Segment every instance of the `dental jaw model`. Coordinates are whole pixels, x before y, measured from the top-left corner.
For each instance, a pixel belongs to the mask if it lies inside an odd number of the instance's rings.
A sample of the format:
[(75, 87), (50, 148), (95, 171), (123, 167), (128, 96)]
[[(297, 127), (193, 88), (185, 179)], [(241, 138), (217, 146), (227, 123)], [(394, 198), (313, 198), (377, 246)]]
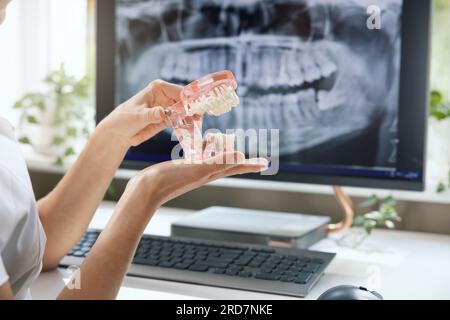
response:
[(200, 161), (217, 153), (219, 146), (226, 146), (226, 149), (231, 149), (232, 136), (218, 134), (208, 135), (207, 140), (203, 142), (202, 131), (203, 118), (206, 114), (214, 116), (219, 116), (230, 111), (240, 103), (239, 98), (236, 93), (237, 83), (233, 74), (229, 71), (223, 71), (211, 74), (191, 83), (184, 88), (181, 93), (181, 100), (177, 103), (168, 109), (166, 113), (169, 117), (169, 124), (173, 129), (183, 149), (186, 160)]

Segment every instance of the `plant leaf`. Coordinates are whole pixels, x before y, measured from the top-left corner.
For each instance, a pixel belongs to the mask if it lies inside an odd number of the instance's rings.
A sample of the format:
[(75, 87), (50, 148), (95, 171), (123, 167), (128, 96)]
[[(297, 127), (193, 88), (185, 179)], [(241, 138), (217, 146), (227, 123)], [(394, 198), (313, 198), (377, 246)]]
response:
[(386, 220), (384, 223), (387, 228), (391, 229), (395, 229), (395, 225), (394, 222), (390, 221), (391, 220)]
[(63, 166), (64, 162), (63, 158), (61, 157), (57, 157), (53, 164), (56, 166), (61, 167)]
[(440, 110), (435, 110), (431, 112), (431, 115), (435, 118), (440, 121), (446, 118), (447, 117), (446, 113), (445, 113)]
[(371, 220), (367, 220), (365, 221), (363, 226), (367, 234), (370, 235), (375, 227), (376, 227), (377, 223), (375, 221)]
[(381, 212), (377, 211), (374, 211), (364, 214), (364, 217), (367, 219), (373, 220), (377, 221), (383, 219), (383, 214)]
[(441, 92), (436, 90), (433, 90), (431, 93), (431, 107), (434, 108), (439, 107), (443, 102), (443, 96)]
[(86, 128), (83, 128), (82, 132), (84, 137), (87, 138), (91, 137), (90, 136), (90, 132), (89, 129), (85, 127)]
[(379, 200), (377, 196), (376, 195), (372, 195), (364, 201), (359, 204), (360, 207), (363, 208), (368, 208), (373, 206), (377, 204)]
[(14, 103), (16, 104), (13, 105), (13, 109), (19, 109), (23, 108), (23, 104), (21, 100)]
[(51, 145), (58, 146), (62, 145), (65, 141), (65, 139), (61, 137), (54, 137), (52, 141)]
[(22, 138), (21, 136), (18, 140), (20, 143), (25, 144), (31, 144), (31, 142), (28, 137), (24, 136)]
[(386, 218), (393, 220), (395, 220), (400, 221), (401, 219), (398, 214), (397, 210), (394, 207), (394, 210), (386, 214)]
[(75, 153), (75, 152), (73, 148), (71, 147), (70, 147), (66, 149), (65, 152), (65, 156), (68, 157), (76, 154)]
[(27, 117), (27, 122), (31, 124), (38, 124), (38, 121), (35, 116), (30, 115), (28, 116)]
[(397, 204), (397, 200), (391, 195), (390, 195), (384, 199), (383, 202), (383, 203), (388, 204), (392, 206), (396, 206)]
[(72, 127), (68, 127), (70, 128), (67, 128), (67, 135), (71, 137), (76, 137), (77, 135), (77, 128)]
[(443, 193), (446, 189), (446, 187), (444, 183), (442, 182), (440, 182), (437, 187), (436, 192), (439, 193)]
[(355, 226), (363, 226), (365, 221), (365, 217), (362, 215), (360, 215), (356, 217), (353, 224)]

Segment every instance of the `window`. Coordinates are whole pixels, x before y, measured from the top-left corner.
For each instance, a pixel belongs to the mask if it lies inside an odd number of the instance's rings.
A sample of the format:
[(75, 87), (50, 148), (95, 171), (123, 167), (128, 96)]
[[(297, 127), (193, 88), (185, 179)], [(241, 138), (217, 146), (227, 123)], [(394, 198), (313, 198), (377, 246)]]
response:
[(0, 114), (14, 124), (17, 124), (17, 115), (12, 109), (12, 105), (24, 92), (41, 89), (41, 81), (49, 71), (58, 67), (61, 63), (65, 64), (67, 71), (76, 76), (81, 77), (86, 74), (88, 53), (87, 46), (87, 29), (88, 13), (86, 0), (35, 0), (31, 1), (13, 1), (8, 8), (8, 15), (6, 21), (0, 28)]
[(434, 2), (435, 10), (433, 18), (432, 61), (431, 65), (432, 69), (431, 74), (431, 88), (439, 90), (450, 96), (450, 1), (446, 0), (437, 0)]

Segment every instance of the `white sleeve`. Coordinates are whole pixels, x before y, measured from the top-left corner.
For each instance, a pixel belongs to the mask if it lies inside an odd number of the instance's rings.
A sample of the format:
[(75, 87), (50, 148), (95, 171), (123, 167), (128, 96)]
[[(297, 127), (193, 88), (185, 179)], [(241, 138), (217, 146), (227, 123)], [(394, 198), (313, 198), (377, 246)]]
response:
[(13, 185), (13, 181), (10, 173), (6, 170), (0, 165), (0, 285), (2, 285), (9, 280), (9, 276), (6, 270), (2, 255), (8, 242), (16, 227), (18, 219), (18, 216), (16, 212), (16, 207), (12, 193)]
[(4, 266), (3, 261), (0, 255), (0, 286), (4, 285), (9, 279), (9, 277)]

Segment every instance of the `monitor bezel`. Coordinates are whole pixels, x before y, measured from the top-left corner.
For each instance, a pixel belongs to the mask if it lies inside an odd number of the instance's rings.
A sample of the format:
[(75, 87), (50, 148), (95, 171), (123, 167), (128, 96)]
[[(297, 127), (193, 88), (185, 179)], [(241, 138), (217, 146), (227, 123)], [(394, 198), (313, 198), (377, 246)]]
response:
[[(403, 180), (388, 178), (377, 178), (286, 172), (280, 171), (276, 176), (248, 175), (243, 178), (327, 185), (333, 185), (372, 188), (423, 191), (425, 187), (427, 126), (429, 98), (429, 76), (432, 0), (408, 0), (403, 2), (402, 23), (402, 30), (408, 30), (408, 32), (402, 32), (402, 40), (399, 107), (399, 141), (409, 141), (410, 152), (416, 156), (422, 166), (422, 173), (419, 180)], [(96, 88), (97, 124), (106, 117), (115, 106), (115, 89), (116, 83), (115, 64), (116, 41), (115, 28), (115, 0), (97, 0), (97, 66)], [(120, 167), (130, 169), (142, 169), (152, 164), (148, 162), (124, 160)], [(414, 139), (411, 139), (411, 132), (415, 132)], [(425, 75), (419, 78), (415, 75)], [(417, 112), (411, 113), (412, 108)]]

